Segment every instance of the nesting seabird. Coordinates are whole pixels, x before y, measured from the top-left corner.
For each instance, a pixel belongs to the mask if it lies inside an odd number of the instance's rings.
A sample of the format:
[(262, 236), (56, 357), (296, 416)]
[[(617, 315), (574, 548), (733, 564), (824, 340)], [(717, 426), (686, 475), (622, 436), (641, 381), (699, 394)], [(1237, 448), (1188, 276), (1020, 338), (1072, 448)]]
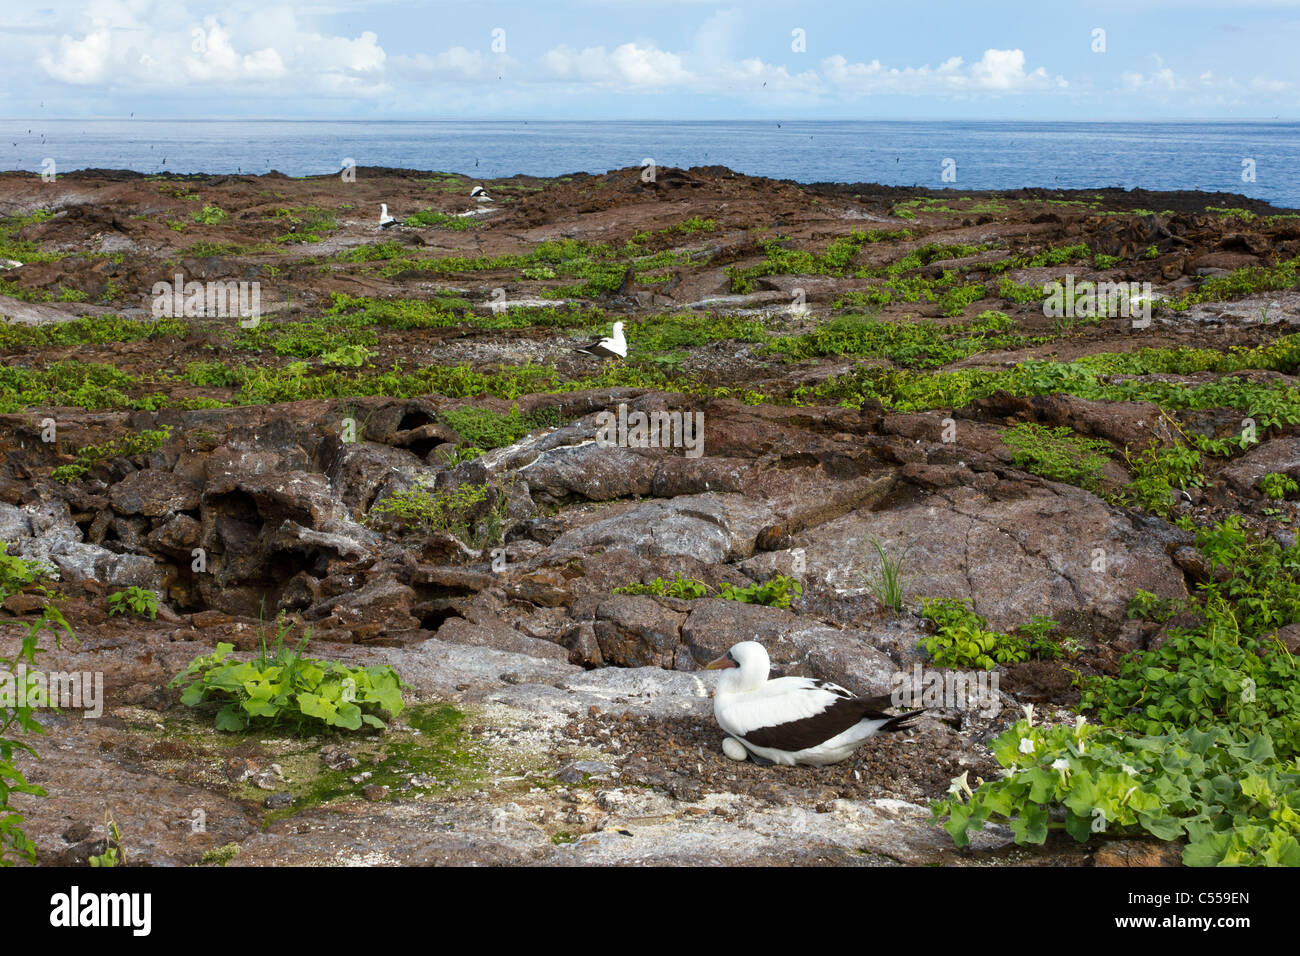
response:
[(750, 756), (759, 764), (824, 766), (846, 759), (866, 739), (878, 733), (901, 730), (923, 710), (892, 716), (882, 712), (893, 703), (888, 695), (870, 698), (858, 697), (839, 685), (810, 678), (786, 677), (768, 681), (770, 662), (765, 648), (754, 640), (735, 644), (727, 654), (708, 664), (706, 669), (728, 669), (720, 676), (714, 698), (714, 711), (717, 722), (730, 737), (724, 743), (724, 752), (735, 760)]
[(470, 194), (471, 198), (475, 198), (479, 203), (493, 201), (484, 188), (480, 185), (473, 187)]
[(397, 220), (393, 217), (389, 215), (386, 203), (381, 203), (381, 211), (379, 221), (379, 229), (386, 229), (397, 224)]
[(623, 333), (623, 322), (615, 322), (613, 325), (612, 336), (597, 339), (580, 347), (576, 347), (575, 350), (596, 357), (605, 359), (614, 357), (626, 358), (627, 352), (627, 345)]

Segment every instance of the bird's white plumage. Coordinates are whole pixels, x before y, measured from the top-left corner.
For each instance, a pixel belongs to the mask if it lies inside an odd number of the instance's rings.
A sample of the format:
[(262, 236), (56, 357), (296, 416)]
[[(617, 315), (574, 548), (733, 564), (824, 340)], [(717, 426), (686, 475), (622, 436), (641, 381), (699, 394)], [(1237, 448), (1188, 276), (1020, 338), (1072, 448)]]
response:
[(739, 736), (756, 729), (813, 717), (824, 712), (835, 700), (852, 696), (848, 691), (835, 685), (819, 684), (811, 679), (799, 677), (785, 677), (766, 682), (755, 690), (728, 694), (723, 692), (721, 680), (715, 699), (715, 714), (724, 730)]
[(379, 220), (379, 225), (381, 229), (386, 228), (396, 223), (396, 219), (388, 213), (388, 208), (386, 203), (381, 203), (381, 210)]
[[(801, 677), (786, 677), (768, 681), (770, 662), (766, 651), (758, 642), (748, 641), (735, 645), (728, 654), (738, 665), (723, 671), (714, 695), (714, 714), (720, 727), (751, 753), (778, 764), (788, 765), (803, 764), (820, 766), (837, 762), (850, 756), (862, 741), (872, 736), (890, 722), (889, 718), (865, 717), (844, 730), (811, 746), (790, 750), (758, 745), (747, 738), (756, 731), (775, 728), (822, 715), (838, 701), (854, 699), (854, 695), (839, 685)], [(724, 751), (734, 758), (724, 742)]]
[(614, 322), (611, 336), (602, 338), (579, 349), (599, 357), (609, 353), (626, 359), (627, 345), (624, 335), (622, 322)]

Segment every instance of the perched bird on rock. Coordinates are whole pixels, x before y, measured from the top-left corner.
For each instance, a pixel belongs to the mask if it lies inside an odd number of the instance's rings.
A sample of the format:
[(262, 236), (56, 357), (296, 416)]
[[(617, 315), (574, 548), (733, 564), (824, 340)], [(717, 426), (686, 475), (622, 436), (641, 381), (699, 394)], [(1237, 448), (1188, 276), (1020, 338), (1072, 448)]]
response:
[(379, 229), (386, 229), (398, 224), (397, 220), (389, 214), (387, 205), (385, 203), (381, 205), (381, 211), (379, 219)]
[(623, 333), (623, 322), (614, 322), (611, 336), (597, 339), (582, 346), (576, 347), (575, 350), (598, 358), (626, 358), (627, 352), (627, 345)]
[(725, 669), (714, 695), (714, 713), (719, 726), (731, 736), (723, 744), (724, 753), (735, 760), (751, 756), (757, 764), (825, 766), (846, 759), (868, 738), (878, 733), (901, 730), (924, 711), (918, 710), (894, 716), (882, 712), (893, 703), (888, 695), (864, 699), (833, 683), (802, 677), (784, 677), (769, 681), (770, 656), (759, 642), (747, 641), (734, 645), (727, 654), (708, 664), (705, 669)]

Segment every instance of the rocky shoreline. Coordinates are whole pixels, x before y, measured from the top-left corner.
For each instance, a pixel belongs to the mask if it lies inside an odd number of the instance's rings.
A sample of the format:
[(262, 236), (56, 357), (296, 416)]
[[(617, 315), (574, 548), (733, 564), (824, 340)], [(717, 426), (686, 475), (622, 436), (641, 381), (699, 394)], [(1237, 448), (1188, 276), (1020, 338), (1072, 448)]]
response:
[[(1300, 222), (1234, 196), (1097, 192), (974, 194), (775, 182), (710, 168), (664, 171), (649, 185), (636, 172), (485, 183), (500, 204), (470, 229), (446, 225), (468, 209), (468, 181), (440, 174), (360, 169), (357, 183), (272, 176), (151, 178), (91, 170), (45, 187), (0, 174), (0, 211), (33, 220), (11, 230), (33, 260), (0, 273), (7, 326), (3, 360), (14, 397), (0, 418), (0, 535), (11, 555), (57, 567), (61, 610), (78, 637), (40, 656), (42, 668), (104, 674), (105, 716), (51, 715), (26, 775), (50, 796), (18, 798), (40, 863), (83, 863), (104, 845), (99, 823), (111, 811), (130, 865), (559, 864), (1091, 865), (1177, 862), (1168, 845), (1135, 839), (1015, 847), (1010, 829), (990, 825), (959, 851), (928, 810), (958, 776), (996, 777), (987, 745), (1033, 702), (1047, 721), (1072, 722), (1079, 677), (1114, 674), (1124, 653), (1157, 645), (1171, 626), (1129, 614), (1135, 592), (1183, 602), (1214, 572), (1176, 518), (1241, 515), (1263, 535), (1290, 536), (1294, 505), (1259, 493), (1265, 474), (1300, 475), (1294, 425), (1261, 426), (1261, 443), (1241, 456), (1205, 462), (1204, 479), (1159, 513), (1121, 501), (1138, 449), (1188, 431), (1220, 439), (1239, 428), (1241, 411), (1223, 404), (1169, 411), (1153, 402), (991, 388), (964, 401), (910, 409), (893, 400), (838, 401), (833, 387), (865, 369), (987, 373), (1141, 349), (1259, 349), (1300, 324), (1300, 291), (1290, 286), (1200, 299), (1136, 332), (1126, 318), (1064, 327), (1015, 294), (1066, 269), (1035, 254), (1086, 243), (1080, 276), (1150, 283), (1167, 299), (1300, 255)], [(888, 693), (932, 659), (917, 644), (934, 630), (914, 608), (920, 596), (963, 599), (996, 630), (1048, 616), (1074, 639), (1069, 658), (998, 664), (994, 714), (939, 707), (909, 731), (830, 768), (763, 768), (723, 758), (703, 664), (740, 640), (760, 639), (780, 673), (828, 678), (862, 694)], [(384, 733), (307, 738), (219, 733), (167, 683), (192, 660), (224, 642), (251, 653), (278, 627), (309, 638), (313, 656), (393, 666), (411, 709)], [(152, 324), (152, 285), (177, 271), (192, 279), (262, 282), (263, 326), (207, 315), (144, 335), (89, 326), (109, 315)], [(816, 354), (771, 351), (772, 336), (807, 337), (858, 302), (882, 322), (930, 321), (945, 330), (930, 361), (818, 345)], [(1110, 452), (1090, 489), (1031, 472), (1005, 438), (1021, 423), (1074, 429)], [(703, 453), (600, 441), (601, 414), (700, 415)], [(657, 339), (629, 337), (639, 381), (572, 353), (571, 342), (615, 317), (659, 330)], [(907, 609), (888, 608), (872, 588), (874, 539), (907, 559)], [(0, 653), (12, 657), (43, 599), (30, 587), (4, 601)], [(781, 576), (801, 584), (786, 608), (721, 599), (722, 587), (746, 588)], [(107, 596), (133, 586), (161, 597), (156, 619), (109, 614)], [(1224, 375), (1206, 370), (1118, 374), (1107, 379), (1205, 384)], [(379, 232), (370, 213), (382, 198), (405, 218), (424, 210), (428, 223)], [(437, 497), (439, 521), (382, 507), (421, 490)], [(679, 576), (703, 583), (705, 597), (633, 592)], [(835, 265), (834, 241), (863, 228), (883, 231)], [(880, 303), (881, 283), (912, 276), (935, 284), (912, 300), (900, 284)], [(1296, 369), (1245, 368), (1247, 380), (1294, 385)], [(976, 324), (996, 308), (1017, 328), (1004, 339)], [(955, 275), (986, 292), (951, 307)], [(365, 350), (359, 364), (330, 358), (344, 346)], [(492, 308), (497, 289), (524, 314)]]

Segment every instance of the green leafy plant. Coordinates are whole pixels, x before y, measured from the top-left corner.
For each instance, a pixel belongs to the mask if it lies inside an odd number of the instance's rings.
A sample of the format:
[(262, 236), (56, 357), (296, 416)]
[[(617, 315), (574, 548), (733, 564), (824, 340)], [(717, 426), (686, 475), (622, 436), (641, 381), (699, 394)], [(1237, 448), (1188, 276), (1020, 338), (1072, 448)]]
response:
[(720, 586), (718, 594), (719, 598), (750, 604), (756, 604), (780, 608), (788, 608), (794, 599), (802, 595), (802, 583), (793, 578), (779, 574), (767, 581), (744, 587), (738, 587), (727, 582)]
[[(16, 793), (45, 797), (46, 791), (38, 785), (29, 782), (13, 760), (18, 750), (36, 757), (36, 750), (18, 736), (45, 733), (44, 729), (34, 715), (39, 700), (37, 674), (28, 669), (23, 679), (19, 666), (35, 667), (41, 637), (46, 631), (54, 633), (57, 647), (64, 633), (76, 640), (72, 630), (55, 604), (45, 603), (38, 617), (28, 623), (15, 657), (0, 655), (0, 685), (16, 690), (20, 679), (26, 680), (25, 694), (0, 697), (0, 866), (12, 866), (15, 857), (29, 863), (35, 862), (35, 845), (20, 827), (25, 817), (11, 804), (11, 796)], [(8, 555), (6, 543), (0, 542), (0, 602), (48, 576), (51, 570), (40, 562)], [(37, 592), (48, 594), (48, 589), (41, 585)]]
[(634, 583), (613, 589), (614, 594), (667, 596), (682, 599), (697, 599), (707, 596), (709, 589), (707, 585), (696, 579), (683, 577), (679, 572), (671, 582), (659, 577), (648, 583)]
[(376, 504), (366, 520), (368, 524), (396, 531), (401, 534), (445, 532), (470, 545), (481, 547), (499, 538), (505, 517), (506, 496), (489, 483), (477, 484), (463, 484), (452, 490), (432, 488), (422, 485), (389, 496)]
[(180, 702), (193, 708), (212, 701), (221, 705), (215, 716), (218, 731), (241, 731), (250, 726), (287, 727), (302, 735), (331, 730), (358, 730), (365, 726), (382, 730), (386, 726), (377, 713), (396, 717), (403, 709), (400, 678), (389, 665), (350, 666), (344, 662), (312, 659), (302, 656), (311, 637), (308, 629), (295, 649), (284, 645), (289, 626), (281, 624), (273, 651), (268, 648), (264, 632), (260, 657), (243, 663), (227, 660), (235, 648), (229, 643), (218, 643), (215, 653), (197, 658), (168, 685), (186, 687)]
[(1160, 598), (1156, 594), (1139, 589), (1127, 604), (1127, 614), (1130, 619), (1140, 618), (1162, 623), (1187, 610), (1190, 606), (1188, 600), (1172, 598)]
[(1162, 447), (1153, 445), (1136, 456), (1126, 455), (1134, 477), (1126, 490), (1129, 501), (1156, 514), (1167, 516), (1172, 508), (1172, 495), (1176, 489), (1183, 489), (1203, 483), (1201, 452), (1196, 448), (1181, 444)]
[(990, 670), (999, 664), (1014, 663), (1030, 659), (1029, 643), (1023, 638), (987, 629), (987, 620), (975, 613), (964, 599), (940, 598), (924, 598), (921, 603), (921, 616), (935, 625), (936, 633), (918, 642), (918, 646), (926, 650), (939, 666), (959, 668), (974, 667)]
[(1016, 627), (1017, 636), (1024, 640), (1029, 654), (1033, 657), (1044, 660), (1057, 659), (1070, 651), (1078, 648), (1078, 644), (1066, 638), (1059, 639), (1049, 636), (1059, 628), (1059, 622), (1041, 615), (1036, 615), (1027, 622)]
[(322, 364), (353, 367), (359, 367), (365, 364), (375, 353), (365, 345), (356, 344), (342, 346), (321, 355)]
[(111, 440), (101, 445), (86, 446), (78, 451), (76, 462), (53, 469), (51, 476), (53, 480), (66, 483), (80, 478), (87, 474), (96, 463), (122, 457), (132, 457), (154, 451), (170, 438), (171, 426), (165, 426), (159, 430), (146, 430)]
[(108, 597), (109, 616), (131, 613), (138, 617), (147, 617), (152, 620), (156, 618), (159, 605), (158, 597), (153, 591), (136, 586), (131, 586)]
[(1300, 774), (1292, 764), (1280, 764), (1268, 733), (1235, 735), (1222, 727), (1137, 737), (1090, 725), (1035, 727), (1023, 719), (992, 742), (993, 754), (1004, 769), (1002, 779), (980, 783), (973, 791), (963, 776), (954, 781), (948, 799), (935, 802), (930, 809), (960, 847), (969, 844), (969, 831), (982, 829), (989, 819), (1007, 822), (1018, 844), (1043, 844), (1050, 830), (1063, 829), (1081, 843), (1100, 833), (1111, 837), (1144, 832), (1163, 840), (1188, 839), (1181, 856), (1186, 865), (1300, 865)]
[(227, 219), (227, 215), (225, 211), (214, 205), (205, 204), (201, 210), (191, 213), (190, 217), (192, 221), (199, 224), (212, 225), (219, 224)]
[(1258, 487), (1267, 497), (1273, 500), (1281, 500), (1300, 490), (1300, 485), (1293, 479), (1286, 475), (1278, 473), (1267, 473), (1259, 480)]
[(962, 777), (932, 809), (960, 846), (989, 819), (1006, 819), (1019, 843), (1043, 843), (1050, 828), (1063, 828), (1082, 843), (1096, 833), (1115, 835), (1145, 832), (1163, 840), (1186, 839), (1182, 860), (1189, 865), (1300, 865), (1300, 667), (1275, 634), (1277, 628), (1300, 621), (1300, 551), (1268, 537), (1253, 537), (1235, 514), (1219, 524), (1196, 529), (1196, 548), (1209, 560), (1212, 577), (1199, 585), (1199, 601), (1166, 600), (1140, 590), (1130, 603), (1130, 615), (1162, 620), (1194, 606), (1201, 622), (1191, 628), (1166, 628), (1160, 646), (1122, 659), (1118, 675), (1084, 678), (1080, 706), (1106, 726), (1093, 727), (1081, 715), (1075, 727), (1033, 727), (1031, 715), (993, 742), (993, 754), (1004, 769), (1002, 778), (971, 788)]
[(88, 860), (90, 867), (115, 867), (121, 864), (123, 859), (120, 829), (114, 820), (110, 811), (106, 810), (104, 827), (105, 831), (105, 848), (103, 853), (89, 856)]

